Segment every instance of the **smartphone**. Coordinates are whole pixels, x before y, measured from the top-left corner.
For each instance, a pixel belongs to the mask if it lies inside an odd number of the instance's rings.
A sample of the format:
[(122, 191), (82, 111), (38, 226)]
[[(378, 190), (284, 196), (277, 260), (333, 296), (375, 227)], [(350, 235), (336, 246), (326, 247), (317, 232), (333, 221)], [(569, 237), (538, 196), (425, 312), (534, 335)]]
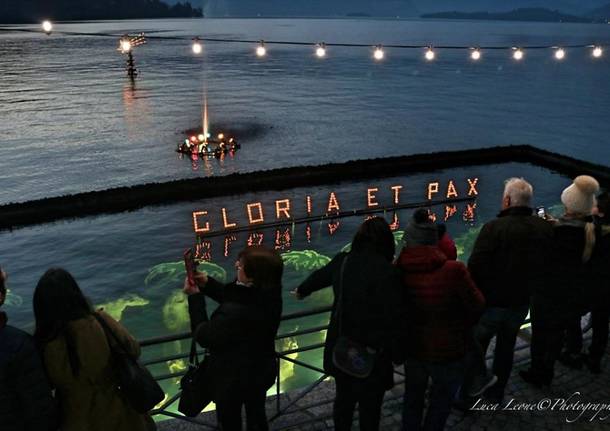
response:
[(192, 248), (187, 248), (184, 253), (184, 262), (188, 280), (191, 285), (195, 285), (195, 279), (196, 263), (194, 258), (194, 254)]
[(537, 211), (537, 216), (541, 218), (546, 218), (546, 214), (545, 209), (544, 207), (539, 207), (535, 210)]

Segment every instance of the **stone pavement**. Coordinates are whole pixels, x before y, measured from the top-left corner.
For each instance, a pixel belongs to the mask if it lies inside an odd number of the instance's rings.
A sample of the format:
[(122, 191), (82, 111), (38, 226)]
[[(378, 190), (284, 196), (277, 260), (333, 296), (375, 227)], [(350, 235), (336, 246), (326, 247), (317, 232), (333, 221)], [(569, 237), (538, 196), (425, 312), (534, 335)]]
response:
[[(607, 350), (605, 368), (601, 375), (592, 375), (587, 369), (571, 370), (558, 363), (556, 367), (556, 377), (551, 387), (543, 390), (535, 388), (522, 381), (518, 375), (518, 371), (529, 367), (529, 350), (528, 345), (529, 331), (525, 331), (518, 342), (515, 358), (515, 366), (508, 385), (504, 403), (489, 411), (471, 411), (466, 414), (453, 410), (448, 420), (445, 430), (458, 431), (483, 431), (506, 430), (535, 431), (541, 430), (556, 431), (585, 431), (610, 430), (610, 363), (608, 356), (610, 349)], [(271, 421), (271, 430), (333, 430), (332, 413), (332, 401), (334, 397), (334, 381), (326, 380), (301, 399), (284, 414)], [(405, 384), (401, 383), (388, 392), (384, 404), (380, 430), (400, 431), (402, 396)], [(158, 423), (160, 431), (214, 429), (174, 420)], [(302, 389), (281, 395), (282, 410), (306, 390)], [(582, 412), (583, 403), (605, 403), (609, 405), (597, 413), (592, 409), (599, 406), (590, 406), (589, 410)], [(209, 412), (197, 418), (215, 426), (214, 412)], [(268, 417), (272, 418), (275, 413), (275, 397), (270, 397), (268, 401)], [(397, 374), (395, 380), (400, 383), (404, 378)], [(354, 430), (359, 429), (355, 423)]]

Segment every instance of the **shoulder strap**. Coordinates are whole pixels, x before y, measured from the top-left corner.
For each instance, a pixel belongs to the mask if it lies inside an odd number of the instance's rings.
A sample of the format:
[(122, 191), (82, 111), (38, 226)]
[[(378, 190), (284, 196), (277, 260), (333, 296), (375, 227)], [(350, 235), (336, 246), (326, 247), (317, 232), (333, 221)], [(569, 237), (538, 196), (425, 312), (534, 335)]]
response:
[(340, 272), (339, 277), (338, 296), (337, 301), (337, 310), (338, 332), (339, 337), (342, 333), (343, 308), (342, 304), (343, 294), (343, 282), (345, 266), (348, 259), (349, 254), (346, 254), (341, 264)]
[(93, 315), (101, 326), (105, 334), (109, 344), (110, 349), (113, 350), (110, 341), (110, 337), (115, 341), (116, 345), (119, 349), (120, 353), (124, 353), (128, 356), (130, 356), (127, 351), (127, 350), (119, 339), (116, 335), (111, 329), (107, 323), (98, 313), (94, 312)]

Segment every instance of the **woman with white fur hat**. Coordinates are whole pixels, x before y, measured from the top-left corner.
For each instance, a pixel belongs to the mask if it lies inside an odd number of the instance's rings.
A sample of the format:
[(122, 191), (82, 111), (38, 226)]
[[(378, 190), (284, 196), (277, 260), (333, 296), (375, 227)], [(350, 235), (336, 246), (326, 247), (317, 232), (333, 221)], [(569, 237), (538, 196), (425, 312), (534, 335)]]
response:
[[(565, 208), (565, 214), (554, 222), (554, 236), (547, 257), (545, 282), (533, 292), (531, 309), (532, 331), (531, 357), (532, 361), (530, 370), (520, 372), (521, 377), (526, 381), (537, 386), (549, 385), (553, 378), (555, 361), (560, 357), (566, 330), (573, 334), (580, 329), (580, 319), (585, 309), (584, 292), (588, 285), (593, 282), (587, 263), (591, 258), (595, 244), (595, 227), (593, 223), (592, 212), (596, 204), (595, 196), (599, 189), (599, 184), (595, 178), (583, 174), (574, 179), (573, 183), (562, 192), (561, 200)], [(580, 351), (582, 347), (582, 339), (571, 335), (567, 341), (567, 353), (561, 358), (574, 367), (581, 366)]]

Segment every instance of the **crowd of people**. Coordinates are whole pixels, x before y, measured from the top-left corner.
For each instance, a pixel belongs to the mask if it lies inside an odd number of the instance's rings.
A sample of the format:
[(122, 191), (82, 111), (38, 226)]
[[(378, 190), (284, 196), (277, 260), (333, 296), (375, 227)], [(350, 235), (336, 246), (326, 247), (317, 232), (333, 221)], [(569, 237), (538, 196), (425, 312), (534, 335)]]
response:
[[(531, 319), (531, 367), (518, 373), (525, 382), (540, 387), (552, 384), (556, 360), (572, 368), (587, 367), (593, 373), (600, 374), (608, 342), (610, 258), (610, 197), (591, 176), (579, 176), (561, 194), (565, 214), (556, 219), (546, 215), (539, 217), (532, 208), (533, 187), (521, 177), (506, 180), (499, 216), (482, 227), (467, 264), (457, 261), (456, 247), (444, 226), (431, 221), (426, 208), (415, 211), (397, 251), (390, 227), (382, 217), (368, 218), (356, 232), (349, 250), (340, 252), (328, 264), (309, 275), (292, 293), (301, 301), (320, 289), (332, 287), (334, 299), (324, 350), (324, 371), (335, 378), (336, 392), (332, 411), (336, 431), (350, 430), (357, 405), (361, 431), (378, 430), (384, 393), (394, 385), (394, 365), (404, 365), (403, 430), (443, 430), (452, 406), (466, 408), (479, 397), (501, 404), (510, 377), (517, 336), (529, 312)], [(155, 430), (151, 416), (135, 411), (121, 393), (112, 360), (113, 342), (119, 342), (134, 359), (140, 355), (139, 345), (125, 328), (102, 310), (94, 310), (71, 275), (63, 269), (50, 269), (41, 277), (34, 291), (35, 332), (33, 336), (9, 325), (7, 315), (0, 311), (0, 422), (3, 431)], [(238, 256), (235, 281), (224, 285), (201, 271), (184, 281), (194, 340), (208, 351), (206, 386), (216, 404), (217, 421), (223, 431), (242, 430), (242, 406), (245, 410), (248, 431), (268, 431), (265, 409), (266, 392), (279, 376), (275, 340), (281, 317), (283, 260), (277, 251), (261, 246), (245, 248)], [(587, 353), (583, 353), (582, 316), (591, 311), (593, 337)], [(7, 274), (0, 269), (0, 306), (7, 296)], [(489, 370), (485, 359), (491, 341), (495, 337), (493, 364)], [(206, 311), (206, 296), (220, 304), (210, 317)], [(108, 338), (106, 327), (115, 335)]]

